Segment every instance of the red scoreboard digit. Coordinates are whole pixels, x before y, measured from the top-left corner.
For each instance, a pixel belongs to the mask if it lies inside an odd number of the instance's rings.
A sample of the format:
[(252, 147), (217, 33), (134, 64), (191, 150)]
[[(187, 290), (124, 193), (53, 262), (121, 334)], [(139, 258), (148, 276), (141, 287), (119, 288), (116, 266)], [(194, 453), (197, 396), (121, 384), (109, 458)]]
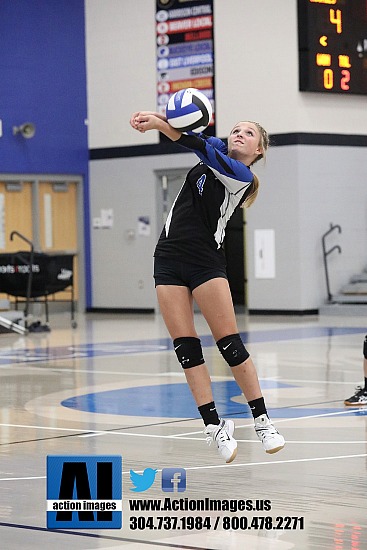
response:
[(298, 0), (298, 30), (299, 52), (299, 90), (304, 91), (350, 94), (367, 94), (367, 0)]

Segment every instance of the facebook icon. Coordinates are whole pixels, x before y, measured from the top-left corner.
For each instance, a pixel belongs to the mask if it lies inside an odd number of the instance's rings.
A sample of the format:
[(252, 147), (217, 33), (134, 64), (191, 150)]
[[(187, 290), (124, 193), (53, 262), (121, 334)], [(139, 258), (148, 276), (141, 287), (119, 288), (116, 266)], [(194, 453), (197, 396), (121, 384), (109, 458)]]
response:
[(186, 489), (186, 470), (183, 468), (162, 468), (162, 491), (167, 492), (184, 492)]

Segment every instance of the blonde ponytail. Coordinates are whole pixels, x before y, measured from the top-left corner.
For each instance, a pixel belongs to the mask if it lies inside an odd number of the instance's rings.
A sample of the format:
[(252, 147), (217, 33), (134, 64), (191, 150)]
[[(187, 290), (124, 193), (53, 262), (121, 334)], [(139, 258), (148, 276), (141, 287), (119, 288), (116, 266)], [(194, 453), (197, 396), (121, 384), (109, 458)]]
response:
[(258, 194), (259, 188), (260, 183), (258, 178), (254, 173), (253, 176), (253, 181), (251, 185), (251, 191), (250, 193), (241, 206), (243, 208), (249, 208), (254, 202), (255, 201)]

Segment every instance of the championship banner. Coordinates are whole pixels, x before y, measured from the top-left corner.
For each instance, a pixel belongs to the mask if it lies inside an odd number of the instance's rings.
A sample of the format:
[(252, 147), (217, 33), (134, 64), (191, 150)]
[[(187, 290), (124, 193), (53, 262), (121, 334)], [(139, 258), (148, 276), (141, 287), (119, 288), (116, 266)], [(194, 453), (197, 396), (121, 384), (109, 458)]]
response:
[(206, 95), (212, 104), (213, 112), (213, 117), (209, 127), (204, 131), (208, 135), (215, 135), (214, 80), (214, 48), (213, 25), (213, 0), (156, 0), (157, 69), (157, 111), (165, 115), (165, 108), (170, 97), (179, 90), (186, 88), (196, 88)]

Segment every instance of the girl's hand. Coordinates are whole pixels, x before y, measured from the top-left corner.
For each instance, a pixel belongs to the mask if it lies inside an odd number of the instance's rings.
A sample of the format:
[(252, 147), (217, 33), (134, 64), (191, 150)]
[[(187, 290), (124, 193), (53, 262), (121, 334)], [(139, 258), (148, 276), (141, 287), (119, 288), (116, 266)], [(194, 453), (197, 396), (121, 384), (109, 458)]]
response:
[(136, 117), (135, 115), (134, 121), (137, 130), (143, 133), (149, 130), (159, 129), (159, 125), (161, 121), (155, 114), (151, 114), (146, 112), (140, 112)]
[(149, 111), (140, 111), (132, 113), (130, 120), (130, 125), (139, 132), (144, 133), (149, 130), (157, 130), (167, 136), (170, 140), (175, 141), (179, 139), (182, 134), (168, 124), (166, 117), (158, 113)]
[(139, 111), (132, 114), (130, 120), (130, 125), (135, 129), (142, 132), (149, 129), (154, 129), (152, 128), (147, 128), (143, 129), (140, 125), (140, 129), (138, 126), (143, 120), (143, 118), (153, 116), (165, 122), (167, 121), (166, 117), (156, 112), (148, 111)]
[(134, 112), (131, 116), (130, 120), (130, 124), (133, 129), (137, 129), (137, 117), (139, 116), (139, 112)]

